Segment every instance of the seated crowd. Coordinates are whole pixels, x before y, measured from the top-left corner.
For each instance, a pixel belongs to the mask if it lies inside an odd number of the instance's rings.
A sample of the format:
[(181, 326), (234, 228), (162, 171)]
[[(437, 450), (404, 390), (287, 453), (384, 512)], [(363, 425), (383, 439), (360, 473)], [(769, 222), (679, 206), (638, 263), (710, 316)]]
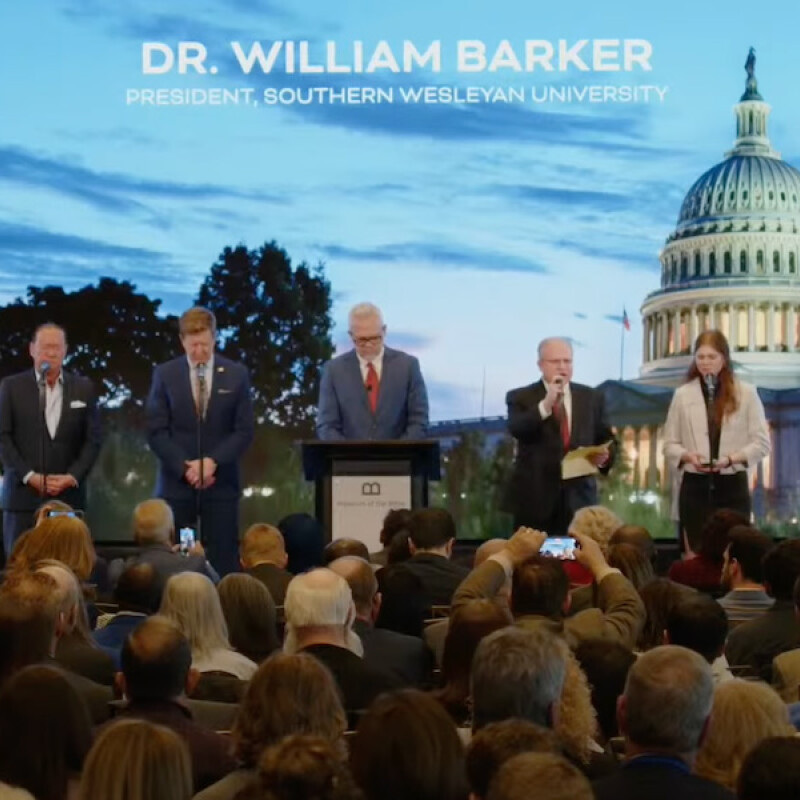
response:
[(670, 566), (667, 578), (657, 574), (655, 545), (644, 528), (628, 525), (600, 505), (578, 511), (569, 529), (577, 544), (572, 560), (543, 555), (545, 533), (522, 527), (509, 539), (482, 542), (469, 566), (454, 558), (455, 524), (443, 509), (389, 511), (374, 555), (356, 538), (325, 543), (319, 525), (305, 514), (292, 514), (277, 525), (254, 524), (240, 540), (240, 570), (221, 579), (198, 543), (185, 554), (176, 546), (172, 512), (162, 500), (148, 500), (132, 514), (137, 555), (107, 564), (97, 557), (87, 525), (79, 517), (43, 515), (16, 543), (0, 585), (0, 800), (529, 800), (626, 800), (630, 798), (777, 800), (800, 797), (800, 739), (797, 735), (800, 676), (800, 540), (774, 543), (735, 512), (717, 511), (707, 522), (700, 551)]

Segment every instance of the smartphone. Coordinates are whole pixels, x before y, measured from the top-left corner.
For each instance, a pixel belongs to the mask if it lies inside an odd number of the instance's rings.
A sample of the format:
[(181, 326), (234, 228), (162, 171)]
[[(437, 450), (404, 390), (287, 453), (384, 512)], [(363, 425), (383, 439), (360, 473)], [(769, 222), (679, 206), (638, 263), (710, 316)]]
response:
[(82, 518), (83, 514), (81, 511), (75, 510), (63, 510), (51, 509), (47, 511), (47, 518), (56, 517), (60, 517), (64, 516), (74, 518)]
[(543, 554), (562, 559), (566, 559), (573, 560), (575, 557), (576, 541), (573, 537), (566, 536), (564, 537), (548, 537), (542, 546), (540, 552)]
[(195, 530), (190, 527), (185, 527), (180, 529), (179, 534), (180, 551), (186, 555), (195, 544)]

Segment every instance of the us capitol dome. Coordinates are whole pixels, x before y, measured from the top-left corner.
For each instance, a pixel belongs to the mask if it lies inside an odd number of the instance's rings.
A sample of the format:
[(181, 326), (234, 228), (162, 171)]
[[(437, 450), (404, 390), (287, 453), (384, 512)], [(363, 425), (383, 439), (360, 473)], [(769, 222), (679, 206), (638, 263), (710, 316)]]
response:
[(733, 147), (722, 161), (701, 175), (688, 191), (681, 206), (676, 228), (668, 237), (660, 254), (661, 288), (647, 296), (641, 308), (644, 336), (639, 383), (674, 387), (682, 382), (691, 360), (691, 347), (697, 335), (705, 329), (718, 328), (727, 336), (737, 373), (745, 380), (764, 388), (781, 389), (800, 385), (800, 338), (797, 331), (800, 318), (800, 172), (784, 161), (772, 147), (766, 130), (770, 107), (760, 95), (755, 75), (755, 54), (751, 48), (745, 68), (747, 72), (746, 89), (735, 109), (737, 136)]

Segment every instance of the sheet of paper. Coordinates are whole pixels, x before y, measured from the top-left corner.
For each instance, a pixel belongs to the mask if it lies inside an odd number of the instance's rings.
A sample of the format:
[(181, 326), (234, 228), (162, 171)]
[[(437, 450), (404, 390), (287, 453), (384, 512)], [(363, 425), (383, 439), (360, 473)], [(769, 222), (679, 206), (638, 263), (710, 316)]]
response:
[(592, 456), (607, 453), (613, 441), (611, 440), (601, 445), (589, 446), (580, 447), (570, 451), (566, 454), (561, 463), (562, 480), (567, 480), (575, 478), (594, 475), (599, 472), (598, 468), (589, 460)]

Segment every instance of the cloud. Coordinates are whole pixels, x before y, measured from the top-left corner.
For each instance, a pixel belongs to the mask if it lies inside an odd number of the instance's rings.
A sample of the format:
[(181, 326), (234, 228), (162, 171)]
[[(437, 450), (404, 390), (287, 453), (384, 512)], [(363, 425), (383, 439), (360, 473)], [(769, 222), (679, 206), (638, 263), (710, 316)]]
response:
[(516, 202), (529, 203), (538, 207), (564, 206), (572, 209), (579, 207), (605, 213), (630, 210), (637, 206), (638, 198), (633, 194), (561, 187), (552, 187), (522, 184), (493, 184), (484, 189), (488, 193), (503, 196)]
[(388, 339), (391, 346), (399, 349), (417, 352), (427, 349), (435, 345), (436, 339), (431, 336), (412, 331), (395, 330), (388, 326)]
[(371, 248), (355, 248), (334, 244), (317, 246), (327, 258), (332, 259), (381, 263), (419, 262), (439, 267), (457, 270), (464, 269), (473, 269), (491, 272), (508, 272), (549, 274), (548, 268), (527, 258), (495, 251), (485, 250), (462, 245), (418, 242), (383, 245)]
[(573, 312), (573, 315), (575, 318), (584, 320), (588, 318), (588, 315), (584, 313), (580, 312)]
[[(470, 386), (432, 379), (426, 377), (425, 381), (432, 412), (431, 416), (433, 420), (437, 420), (457, 418), (471, 418), (480, 416), (480, 386)], [(441, 410), (446, 410), (446, 416), (442, 414)]]
[(605, 314), (603, 317), (604, 320), (615, 323), (621, 325), (623, 324), (623, 316), (620, 314)]
[(653, 244), (652, 249), (645, 249), (648, 244), (646, 240), (637, 240), (638, 248), (627, 249), (622, 247), (615, 247), (610, 241), (608, 246), (587, 244), (584, 240), (562, 238), (554, 242), (554, 246), (564, 250), (572, 251), (584, 257), (622, 263), (646, 271), (660, 273), (660, 266), (657, 256), (657, 245)]

